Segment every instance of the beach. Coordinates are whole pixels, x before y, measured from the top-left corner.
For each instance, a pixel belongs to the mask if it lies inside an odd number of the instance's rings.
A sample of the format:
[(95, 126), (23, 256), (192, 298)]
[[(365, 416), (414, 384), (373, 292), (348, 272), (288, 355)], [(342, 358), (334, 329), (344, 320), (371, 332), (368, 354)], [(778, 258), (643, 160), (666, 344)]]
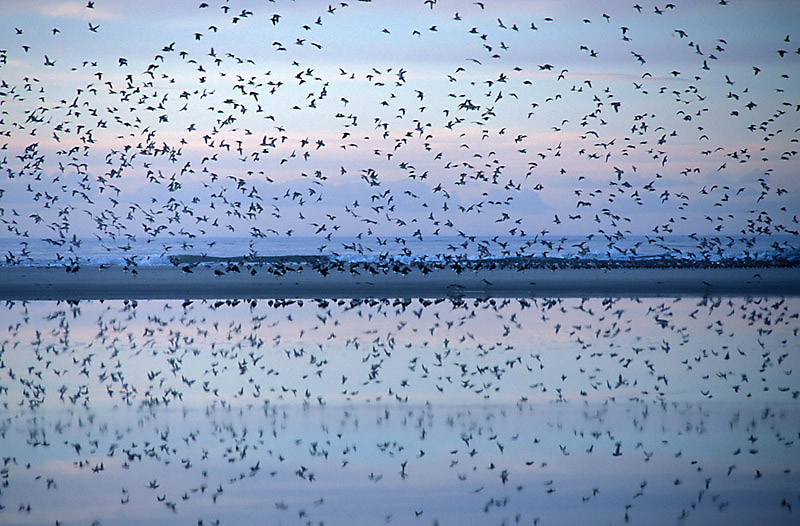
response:
[(288, 271), (283, 264), (277, 272), (275, 266), (198, 264), (193, 266), (141, 266), (133, 270), (122, 267), (83, 266), (71, 272), (62, 267), (0, 267), (0, 300), (41, 300), (215, 298), (386, 298), (409, 297), (441, 298), (446, 297), (640, 297), (645, 296), (800, 295), (800, 269), (794, 266), (732, 267), (715, 266), (682, 268), (644, 266), (588, 267), (584, 268), (528, 267), (448, 266), (426, 267), (412, 265), (403, 267), (401, 271), (361, 264), (316, 268), (312, 265), (295, 263)]

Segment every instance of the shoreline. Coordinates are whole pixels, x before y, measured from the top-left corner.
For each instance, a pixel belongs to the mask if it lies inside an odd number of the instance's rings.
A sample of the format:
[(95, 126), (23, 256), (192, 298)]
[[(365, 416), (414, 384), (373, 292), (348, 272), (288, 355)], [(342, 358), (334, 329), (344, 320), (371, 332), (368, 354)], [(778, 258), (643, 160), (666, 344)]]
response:
[(430, 298), (535, 297), (636, 297), (659, 296), (800, 296), (800, 266), (784, 266), (659, 268), (638, 266), (603, 268), (468, 268), (464, 269), (407, 267), (399, 271), (355, 265), (318, 269), (303, 265), (277, 272), (273, 268), (226, 266), (200, 264), (193, 266), (141, 266), (133, 270), (122, 267), (83, 266), (70, 272), (63, 267), (0, 267), (0, 300), (182, 299), (243, 298), (389, 298), (418, 297)]

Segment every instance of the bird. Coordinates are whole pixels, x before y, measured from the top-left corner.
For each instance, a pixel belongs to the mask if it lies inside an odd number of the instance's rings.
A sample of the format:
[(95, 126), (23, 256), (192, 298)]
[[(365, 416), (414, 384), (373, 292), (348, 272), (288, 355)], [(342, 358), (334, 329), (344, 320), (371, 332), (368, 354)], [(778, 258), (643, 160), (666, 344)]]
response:
[[(535, 13), (501, 3), (467, 2), (452, 8), (436, 0), (404, 3), (402, 16), (383, 3), (360, 0), (320, 4), (260, 2), (149, 5), (146, 18), (94, 2), (56, 8), (51, 15), (87, 21), (89, 33), (22, 3), (7, 14), (6, 45), (0, 46), (0, 167), (1, 275), (48, 276), (40, 279), (1, 278), (5, 334), (0, 349), (0, 403), (15, 416), (4, 432), (3, 478), (22, 521), (58, 517), (69, 480), (93, 496), (85, 511), (100, 520), (118, 486), (131, 519), (221, 521), (233, 508), (275, 522), (333, 522), (349, 494), (392, 495), (392, 499), (361, 499), (358, 514), (365, 523), (420, 517), (486, 516), (489, 522), (538, 523), (582, 497), (576, 519), (645, 520), (655, 478), (668, 518), (735, 516), (743, 522), (791, 520), (795, 401), (796, 285), (775, 284), (775, 275), (793, 277), (797, 262), (797, 102), (791, 79), (794, 5), (762, 8), (771, 24), (744, 37), (739, 29), (754, 24), (751, 10), (724, 2), (706, 7), (713, 24), (685, 26), (674, 21), (692, 12), (689, 5), (546, 5)], [(716, 485), (723, 472), (738, 489), (772, 496), (750, 508)], [(449, 495), (430, 504), (418, 492), (432, 484)], [(266, 487), (273, 500), (257, 509), (250, 498)], [(731, 447), (705, 447), (717, 435), (729, 437)], [(525, 506), (540, 491), (550, 506)], [(777, 446), (789, 452), (776, 463), (768, 455)], [(344, 480), (340, 493), (324, 490)]]

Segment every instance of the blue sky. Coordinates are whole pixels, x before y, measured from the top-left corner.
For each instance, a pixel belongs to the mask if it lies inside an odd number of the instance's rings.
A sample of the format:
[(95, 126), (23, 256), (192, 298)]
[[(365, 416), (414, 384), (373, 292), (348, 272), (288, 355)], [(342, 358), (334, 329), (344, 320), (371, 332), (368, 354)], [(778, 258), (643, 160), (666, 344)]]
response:
[(454, 235), (458, 233), (503, 234), (629, 232), (637, 234), (797, 232), (797, 181), (799, 38), (792, 34), (800, 9), (794, 2), (675, 3), (672, 9), (651, 1), (630, 5), (589, 2), (434, 2), (346, 2), (277, 2), (138, 2), (134, 4), (96, 0), (90, 9), (84, 2), (6, 2), (0, 26), (2, 57), (2, 198), (4, 236), (206, 235), (242, 234), (255, 225), (263, 232), (319, 234)]

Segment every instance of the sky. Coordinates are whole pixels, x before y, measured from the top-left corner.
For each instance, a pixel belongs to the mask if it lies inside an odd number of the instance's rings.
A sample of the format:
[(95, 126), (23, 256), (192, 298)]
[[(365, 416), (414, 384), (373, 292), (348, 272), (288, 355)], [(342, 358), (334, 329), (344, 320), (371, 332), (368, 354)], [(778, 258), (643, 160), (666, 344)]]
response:
[(0, 216), (3, 237), (81, 238), (259, 236), (415, 236), (572, 234), (585, 236), (623, 234), (797, 234), (798, 172), (800, 35), (793, 34), (800, 12), (796, 2), (588, 2), (324, 1), (91, 2), (7, 0), (0, 23)]

